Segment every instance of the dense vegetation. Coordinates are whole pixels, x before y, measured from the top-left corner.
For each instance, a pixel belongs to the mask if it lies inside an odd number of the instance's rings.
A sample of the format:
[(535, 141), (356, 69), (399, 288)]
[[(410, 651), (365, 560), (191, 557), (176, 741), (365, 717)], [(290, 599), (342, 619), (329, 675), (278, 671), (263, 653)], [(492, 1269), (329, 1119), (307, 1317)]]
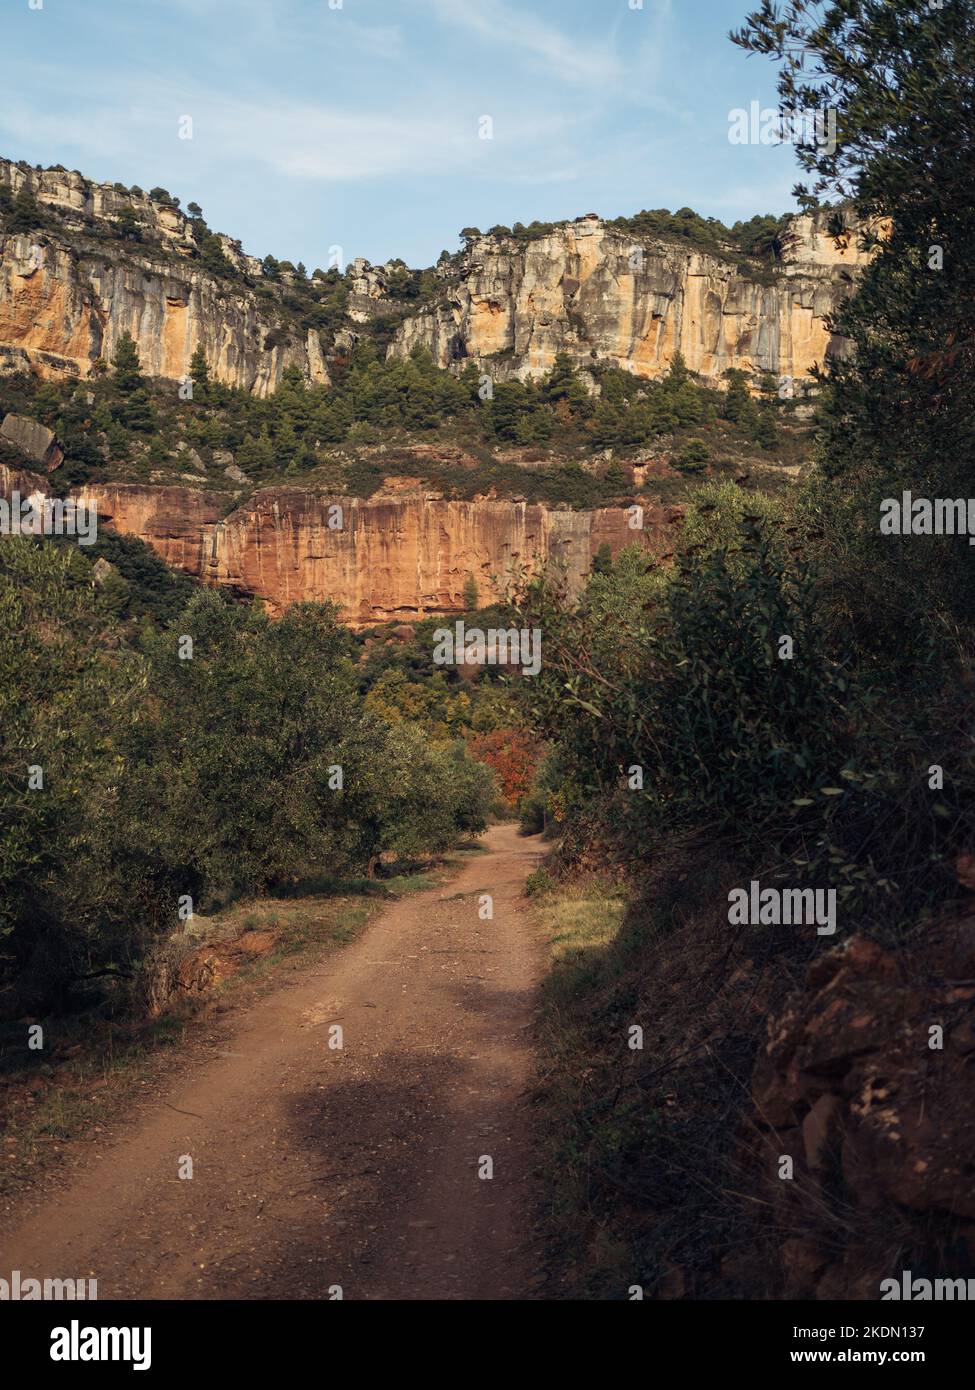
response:
[[(836, 106), (842, 138), (836, 154), (809, 145), (799, 157), (818, 178), (812, 193), (851, 199), (863, 219), (890, 219), (892, 229), (834, 324), (856, 347), (825, 376), (820, 473), (783, 503), (743, 498), (734, 487), (706, 488), (688, 518), (672, 563), (656, 564), (633, 551), (593, 578), (577, 604), (544, 578), (526, 591), (519, 618), (544, 630), (546, 658), (541, 678), (524, 687), (526, 718), (551, 747), (525, 811), (536, 826), (543, 812), (565, 832), (565, 857), (582, 865), (612, 855), (629, 874), (638, 900), (619, 936), (604, 952), (563, 963), (552, 984), (551, 1036), (569, 1059), (549, 1095), (564, 1087), (553, 1182), (570, 1250), (581, 1225), (639, 1281), (667, 1296), (669, 1260), (678, 1262), (698, 1293), (728, 1292), (733, 1249), (769, 1237), (774, 1218), (733, 1199), (743, 1180), (731, 1162), (759, 1039), (738, 1006), (700, 1030), (669, 1004), (669, 985), (698, 989), (705, 1012), (721, 992), (735, 940), (708, 955), (701, 946), (711, 923), (727, 912), (727, 882), (761, 881), (835, 888), (842, 936), (863, 932), (897, 951), (951, 911), (967, 885), (975, 813), (971, 657), (975, 636), (975, 577), (965, 536), (881, 535), (880, 502), (884, 497), (966, 498), (975, 454), (975, 207), (963, 192), (973, 176), (975, 14), (968, 2), (932, 7), (923, 0), (798, 0), (784, 8), (765, 0), (735, 41), (780, 62), (783, 109)], [(770, 999), (801, 979), (816, 940), (766, 931), (748, 933), (739, 958)], [(839, 1171), (828, 1201), (805, 1219), (837, 1251), (867, 1240)], [(606, 1032), (642, 1014), (651, 1008), (657, 1048), (624, 1067)], [(948, 1243), (946, 1229), (899, 1239)]]
[(371, 872), (382, 854), (405, 860), (444, 850), (460, 837), (483, 828), (494, 797), (491, 774), (446, 726), (438, 739), (398, 710), (386, 718), (391, 698), (366, 699), (354, 641), (329, 606), (296, 605), (278, 622), (213, 592), (196, 591), (186, 604), (183, 580), (161, 575), (156, 562), (133, 542), (107, 541), (105, 552), (118, 567), (101, 581), (79, 547), (9, 537), (0, 548), (0, 984), (3, 1010), (46, 1009), (76, 1002), (90, 981), (133, 980), (152, 941), (176, 929), (186, 900), (204, 914), (241, 895), (277, 890), (301, 876), (330, 877)]
[[(797, 462), (805, 456), (805, 437), (794, 421), (795, 401), (779, 399), (773, 378), (766, 378), (760, 398), (752, 397), (743, 372), (732, 371), (724, 392), (695, 383), (679, 355), (662, 381), (650, 382), (613, 367), (595, 364), (587, 382), (564, 354), (540, 381), (491, 381), (471, 364), (459, 377), (435, 367), (428, 353), (418, 349), (408, 360), (383, 359), (365, 342), (335, 364), (331, 387), (308, 386), (297, 367), (287, 367), (280, 388), (265, 400), (214, 382), (199, 350), (191, 363), (192, 395), (145, 379), (132, 338), (121, 339), (110, 365), (82, 386), (11, 377), (0, 382), (0, 409), (31, 414), (56, 431), (67, 457), (52, 481), (61, 488), (101, 479), (168, 482), (196, 479), (220, 491), (240, 486), (234, 467), (252, 484), (307, 481), (351, 495), (370, 496), (389, 475), (413, 476), (462, 500), (489, 493), (586, 508), (630, 497), (634, 479), (625, 455), (639, 449), (659, 447), (677, 473), (690, 478), (711, 468), (731, 470), (756, 453), (773, 461)], [(531, 469), (497, 455), (518, 448), (532, 450)], [(449, 446), (444, 456), (411, 447), (432, 442)], [(609, 449), (618, 457), (593, 466), (593, 451)]]
[[(673, 212), (667, 209), (646, 210), (609, 220), (608, 225), (641, 243), (672, 241), (725, 257), (746, 258), (773, 263), (782, 259), (790, 244), (789, 226), (792, 214), (758, 214), (747, 221), (740, 220), (729, 226), (716, 217), (703, 217), (688, 206)], [(564, 223), (536, 221), (527, 225), (517, 222), (510, 227), (501, 224), (490, 227), (483, 233), (475, 227), (464, 228), (460, 236), (468, 247), (482, 236), (513, 240), (520, 247), (550, 235)], [(819, 200), (812, 195), (803, 201), (808, 208), (820, 207)], [(749, 265), (749, 273), (754, 272), (755, 266)]]

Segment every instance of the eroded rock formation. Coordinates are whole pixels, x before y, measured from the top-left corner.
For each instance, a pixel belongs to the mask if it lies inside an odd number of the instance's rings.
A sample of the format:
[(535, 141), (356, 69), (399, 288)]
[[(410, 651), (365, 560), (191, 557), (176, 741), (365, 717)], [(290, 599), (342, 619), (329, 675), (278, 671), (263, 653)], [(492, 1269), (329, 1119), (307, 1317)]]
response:
[[(35, 171), (0, 159), (0, 181), (17, 193), (26, 186), (40, 205), (58, 212), (56, 226), (0, 238), (0, 372), (33, 369), (43, 377), (89, 376), (99, 361), (109, 362), (123, 333), (133, 335), (146, 374), (175, 381), (187, 375), (194, 348), (203, 346), (212, 375), (221, 382), (263, 395), (274, 389), (288, 363), (296, 362), (311, 381), (327, 382), (328, 374), (318, 335), (309, 330), (282, 341), (274, 305), (258, 297), (241, 278), (239, 285), (217, 278), (191, 257), (195, 249), (190, 219), (177, 209), (60, 170)], [(261, 265), (227, 237), (220, 238), (224, 253), (243, 275), (259, 276)], [(120, 239), (115, 220), (124, 209), (134, 209), (146, 231), (141, 242)]]
[(0, 424), (0, 437), (30, 461), (39, 464), (48, 472), (55, 470), (63, 460), (63, 452), (53, 431), (34, 419), (9, 412)]
[(628, 512), (618, 507), (581, 512), (508, 501), (447, 501), (422, 494), (365, 500), (339, 497), (298, 488), (264, 489), (224, 517), (225, 497), (188, 488), (116, 484), (85, 488), (78, 495), (97, 508), (102, 523), (145, 540), (167, 561), (206, 582), (262, 598), (276, 615), (292, 602), (332, 600), (339, 606), (343, 620), (356, 628), (391, 619), (464, 611), (464, 582), (473, 575), (483, 604), (497, 597), (509, 575), (524, 567), (559, 566), (571, 586), (578, 586), (598, 548), (605, 542), (615, 554), (630, 543), (659, 544), (674, 512), (661, 506), (645, 509), (642, 529), (630, 529)]
[(523, 246), (510, 237), (486, 235), (470, 244), (458, 280), (446, 282), (442, 296), (403, 324), (389, 349), (392, 355), (407, 356), (417, 345), (428, 349), (443, 368), (473, 360), (497, 379), (537, 375), (550, 369), (558, 352), (567, 352), (581, 369), (603, 360), (650, 379), (664, 375), (679, 351), (692, 371), (717, 383), (729, 367), (802, 379), (829, 354), (843, 351), (841, 342), (832, 338), (826, 320), (850, 288), (863, 255), (856, 237), (831, 237), (824, 216), (795, 218), (784, 259), (762, 276), (759, 268), (662, 239), (644, 244), (594, 217), (581, 218)]
[[(638, 239), (590, 215), (523, 244), (511, 236), (485, 235), (437, 267), (434, 298), (404, 320), (388, 350), (405, 356), (417, 345), (430, 349), (440, 366), (458, 368), (471, 359), (497, 379), (543, 373), (563, 350), (583, 369), (601, 359), (648, 378), (662, 376), (679, 350), (693, 372), (718, 384), (729, 367), (801, 379), (843, 345), (831, 339), (826, 319), (851, 287), (864, 256), (856, 237), (831, 236), (825, 214), (794, 218), (781, 261), (773, 263), (696, 250), (673, 238)], [(322, 339), (282, 306), (291, 271), (271, 288), (258, 261), (227, 235), (216, 238), (235, 275), (214, 275), (199, 258), (199, 224), (168, 202), (74, 173), (0, 160), (0, 181), (15, 195), (26, 189), (48, 216), (44, 229), (0, 237), (0, 370), (83, 377), (111, 357), (122, 333), (131, 332), (147, 374), (172, 381), (186, 376), (194, 349), (201, 345), (216, 379), (261, 395), (274, 389), (288, 363), (297, 363), (310, 381), (329, 382), (328, 352), (349, 350), (371, 317), (407, 312), (392, 286), (403, 265), (371, 266), (362, 259), (351, 262), (346, 279), (346, 316)]]

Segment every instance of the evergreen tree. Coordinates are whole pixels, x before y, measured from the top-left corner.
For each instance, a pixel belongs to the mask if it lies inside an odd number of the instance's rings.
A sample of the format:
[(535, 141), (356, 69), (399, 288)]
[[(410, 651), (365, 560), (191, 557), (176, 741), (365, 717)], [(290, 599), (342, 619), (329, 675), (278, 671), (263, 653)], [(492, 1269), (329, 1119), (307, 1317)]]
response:
[(592, 574), (606, 575), (612, 572), (613, 564), (612, 553), (610, 545), (604, 541), (598, 548), (591, 561), (591, 570)]
[(210, 377), (208, 363), (202, 344), (198, 344), (194, 351), (190, 361), (189, 374), (193, 384), (194, 400), (206, 400), (210, 385)]
[(6, 230), (11, 233), (23, 233), (33, 230), (39, 226), (42, 220), (42, 215), (34, 196), (25, 183), (14, 198), (10, 212), (5, 217)]
[(119, 340), (112, 361), (114, 369), (113, 386), (117, 398), (112, 410), (113, 419), (128, 429), (149, 432), (156, 427), (156, 419), (145, 380), (141, 372), (141, 363), (136, 344), (127, 330)]
[(725, 374), (728, 384), (727, 390), (721, 411), (724, 418), (748, 428), (756, 423), (756, 407), (748, 389), (746, 374), (739, 369), (729, 369)]
[(207, 270), (219, 275), (234, 275), (234, 267), (226, 255), (219, 237), (211, 234), (204, 237), (200, 246), (200, 258)]
[(254, 474), (268, 473), (274, 468), (277, 458), (277, 453), (265, 423), (262, 427), (258, 437), (249, 436), (241, 445), (238, 451), (238, 463), (244, 471)]
[(606, 486), (615, 496), (626, 489), (628, 482), (624, 469), (618, 460), (614, 458), (610, 463), (603, 480)]
[(677, 352), (671, 362), (666, 379), (667, 385), (676, 391), (690, 381), (690, 374), (684, 357), (681, 352)]
[(141, 372), (141, 362), (136, 345), (130, 333), (126, 330), (119, 340), (112, 358), (112, 364), (114, 369), (113, 382), (116, 391), (125, 395), (143, 387), (144, 381)]
[(115, 216), (115, 225), (122, 239), (141, 240), (141, 227), (138, 217), (131, 206), (123, 206)]

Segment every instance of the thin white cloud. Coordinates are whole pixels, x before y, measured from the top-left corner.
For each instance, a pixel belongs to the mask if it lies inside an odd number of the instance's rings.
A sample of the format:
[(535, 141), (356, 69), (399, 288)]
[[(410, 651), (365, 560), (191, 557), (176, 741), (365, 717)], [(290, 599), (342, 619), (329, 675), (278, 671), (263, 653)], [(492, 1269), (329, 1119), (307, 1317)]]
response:
[(111, 96), (96, 104), (90, 97), (98, 82), (72, 91), (62, 85), (57, 111), (30, 111), (13, 103), (0, 113), (0, 147), (16, 155), (19, 146), (43, 144), (62, 150), (69, 130), (72, 157), (92, 159), (101, 169), (113, 160), (140, 159), (149, 170), (159, 154), (170, 164), (181, 116), (193, 118), (192, 154), (203, 162), (258, 167), (301, 180), (344, 183), (394, 177), (484, 173), (510, 182), (551, 178), (555, 163), (570, 161), (577, 121), (529, 108), (512, 109), (496, 118), (493, 140), (479, 139), (479, 112), (445, 99), (436, 117), (427, 110), (355, 109), (325, 104), (284, 102), (275, 93), (254, 94), (246, 101), (187, 86), (162, 83), (150, 88), (143, 82), (101, 86)]
[(619, 60), (607, 45), (571, 39), (554, 26), (518, 11), (504, 0), (430, 0), (433, 10), (441, 21), (464, 30), (482, 40), (488, 40), (533, 59), (561, 81), (581, 85), (606, 86), (619, 80), (623, 71)]

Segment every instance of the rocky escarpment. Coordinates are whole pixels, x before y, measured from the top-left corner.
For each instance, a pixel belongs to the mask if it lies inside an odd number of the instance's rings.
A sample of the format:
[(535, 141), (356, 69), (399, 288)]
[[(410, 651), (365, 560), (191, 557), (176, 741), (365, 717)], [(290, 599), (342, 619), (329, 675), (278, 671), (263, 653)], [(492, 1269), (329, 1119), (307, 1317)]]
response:
[(456, 277), (446, 276), (438, 299), (402, 324), (389, 350), (392, 356), (407, 356), (415, 347), (427, 348), (442, 367), (461, 366), (471, 359), (497, 379), (537, 375), (550, 369), (558, 352), (567, 352), (580, 369), (602, 360), (648, 378), (662, 377), (679, 351), (692, 371), (717, 383), (729, 367), (801, 379), (844, 345), (832, 337), (826, 320), (854, 284), (854, 273), (865, 257), (855, 236), (830, 236), (825, 215), (794, 218), (782, 260), (772, 270), (663, 239), (640, 241), (590, 215), (524, 244), (511, 237), (487, 235), (471, 242)]
[[(0, 372), (32, 369), (44, 377), (72, 376), (83, 378), (112, 357), (119, 339), (128, 331), (135, 340), (145, 372), (152, 376), (176, 381), (186, 376), (194, 349), (202, 346), (215, 379), (263, 396), (276, 387), (287, 364), (296, 362), (310, 381), (327, 382), (328, 374), (317, 332), (297, 329), (283, 334), (274, 301), (259, 297), (246, 283), (261, 275), (261, 266), (228, 237), (218, 238), (224, 254), (241, 276), (233, 282), (210, 273), (198, 258), (191, 220), (176, 208), (105, 184), (91, 184), (79, 174), (55, 170), (38, 171), (0, 159), (0, 181), (16, 195), (26, 188), (49, 218), (41, 229), (0, 236)], [(126, 209), (138, 220), (140, 241), (121, 238), (118, 219)]]
[[(975, 1197), (970, 1184), (974, 1138), (972, 1060), (975, 1050), (971, 1003), (975, 997), (975, 919), (970, 914), (926, 928), (896, 952), (858, 935), (813, 962), (803, 983), (769, 1019), (767, 1045), (760, 1051), (751, 1087), (756, 1110), (742, 1133), (742, 1163), (760, 1179), (757, 1192), (769, 1231), (777, 1236), (787, 1298), (881, 1298), (881, 1280), (893, 1278), (899, 1290), (904, 1275), (970, 1276), (975, 1265)], [(782, 1181), (784, 1158), (791, 1159), (791, 1181)]]
[(261, 598), (276, 615), (293, 601), (334, 601), (344, 621), (357, 628), (386, 620), (465, 611), (464, 583), (473, 576), (483, 604), (497, 597), (510, 573), (557, 565), (571, 586), (578, 586), (598, 548), (607, 543), (614, 554), (631, 543), (659, 544), (672, 514), (665, 507), (646, 509), (641, 530), (630, 529), (630, 513), (618, 507), (579, 512), (515, 502), (448, 501), (417, 494), (389, 499), (343, 498), (298, 488), (263, 489), (227, 516), (222, 496), (188, 488), (115, 484), (84, 489), (78, 495), (97, 508), (102, 523), (147, 541), (165, 560), (210, 584)]
[[(121, 334), (131, 333), (148, 375), (177, 381), (187, 375), (193, 350), (202, 346), (215, 379), (263, 396), (274, 389), (289, 363), (297, 363), (309, 381), (328, 383), (330, 353), (346, 354), (376, 319), (401, 321), (387, 352), (401, 357), (422, 346), (446, 369), (474, 362), (497, 379), (541, 374), (565, 351), (583, 369), (601, 360), (650, 379), (664, 374), (678, 352), (700, 377), (719, 384), (728, 367), (801, 379), (844, 345), (831, 337), (827, 318), (852, 286), (864, 256), (856, 237), (833, 236), (827, 214), (794, 218), (782, 241), (782, 258), (775, 262), (743, 257), (730, 246), (701, 252), (680, 238), (634, 235), (591, 214), (528, 239), (500, 233), (475, 237), (460, 256), (442, 258), (435, 271), (413, 272), (396, 260), (375, 268), (359, 258), (335, 281), (306, 281), (284, 262), (271, 275), (230, 236), (211, 236), (198, 214), (189, 218), (166, 195), (88, 181), (79, 173), (0, 160), (0, 185), (11, 198), (29, 195), (42, 211), (40, 226), (0, 236), (0, 371), (36, 370), (41, 376), (87, 376), (111, 359)], [(323, 337), (308, 322), (329, 325)], [(211, 259), (201, 254), (205, 232)], [(338, 300), (323, 302), (339, 286)]]

